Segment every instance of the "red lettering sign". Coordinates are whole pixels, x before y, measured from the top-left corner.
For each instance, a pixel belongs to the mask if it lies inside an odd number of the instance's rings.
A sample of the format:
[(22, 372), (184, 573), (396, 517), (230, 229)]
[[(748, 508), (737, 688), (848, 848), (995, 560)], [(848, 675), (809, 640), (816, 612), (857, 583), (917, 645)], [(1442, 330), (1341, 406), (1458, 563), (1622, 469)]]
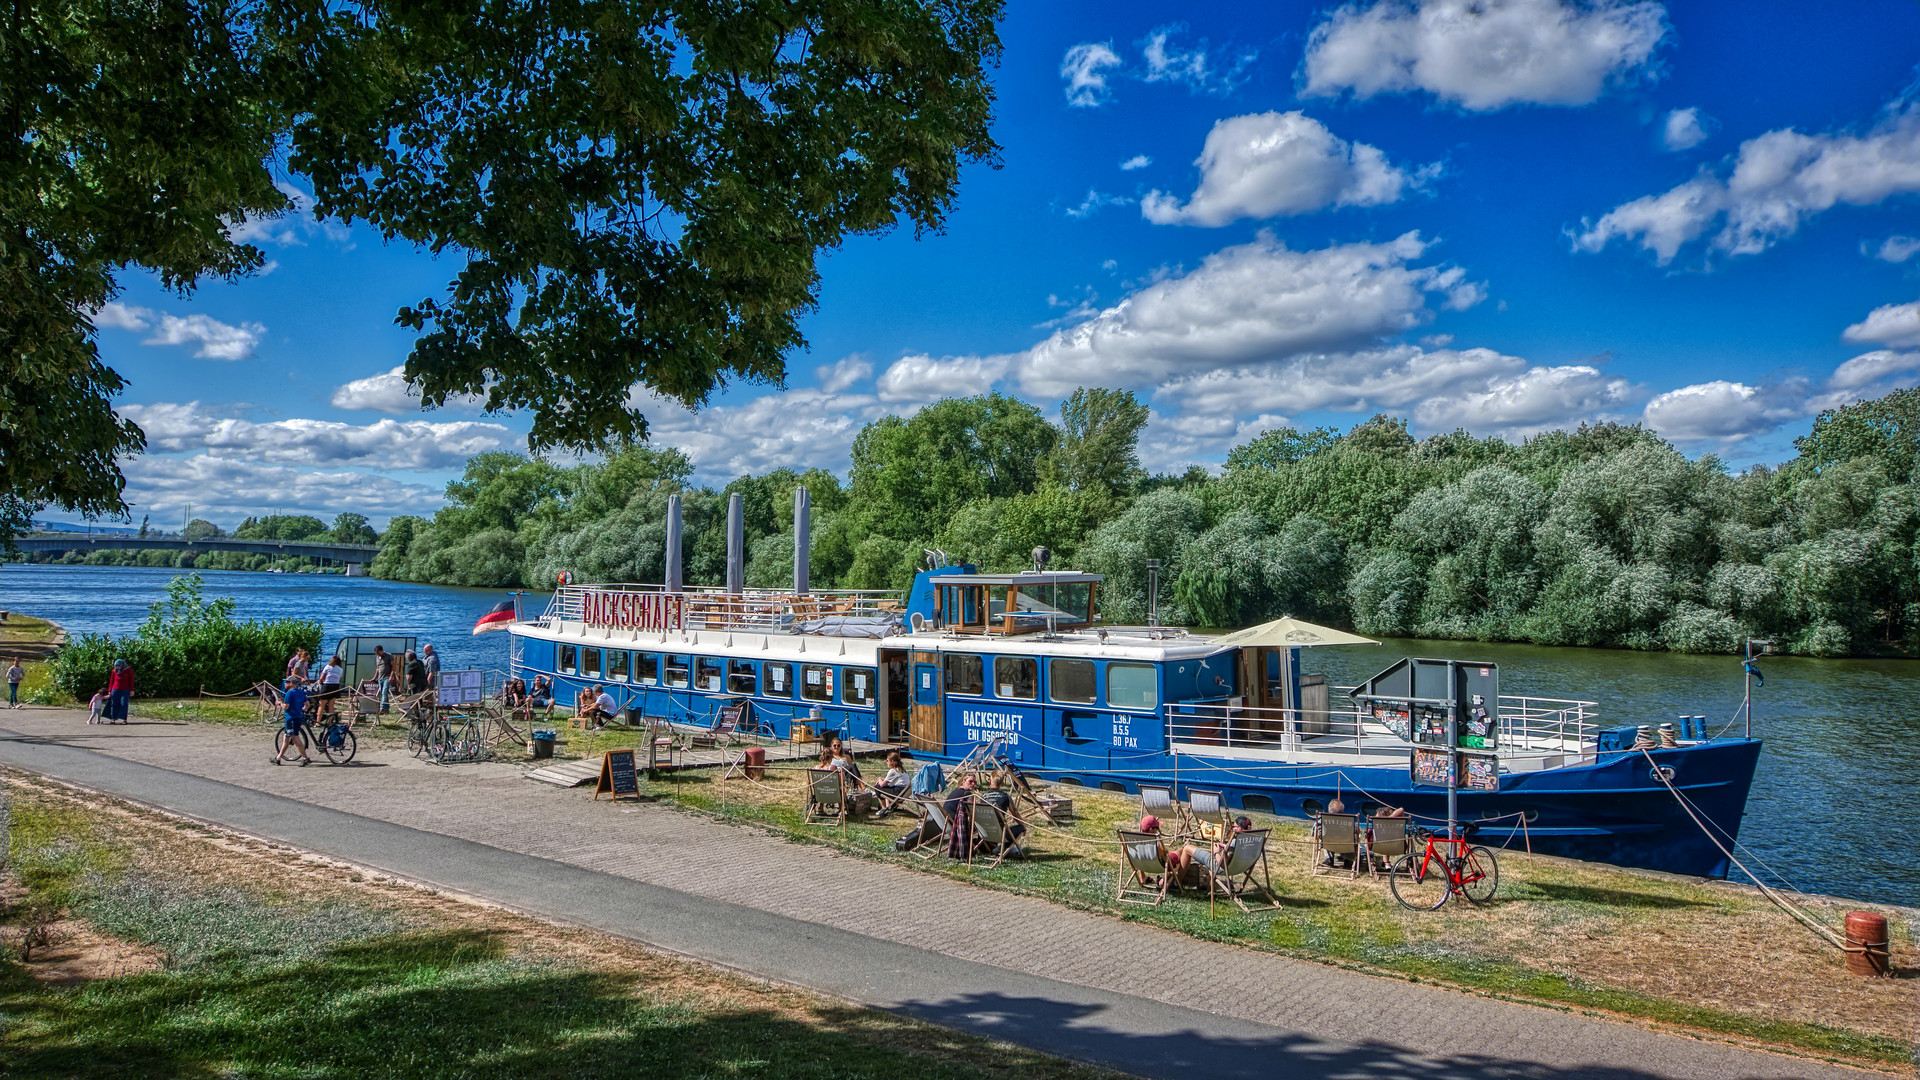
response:
[(683, 627), (684, 596), (656, 593), (607, 592), (588, 590), (581, 595), (582, 622), (587, 626), (648, 630), (679, 630)]

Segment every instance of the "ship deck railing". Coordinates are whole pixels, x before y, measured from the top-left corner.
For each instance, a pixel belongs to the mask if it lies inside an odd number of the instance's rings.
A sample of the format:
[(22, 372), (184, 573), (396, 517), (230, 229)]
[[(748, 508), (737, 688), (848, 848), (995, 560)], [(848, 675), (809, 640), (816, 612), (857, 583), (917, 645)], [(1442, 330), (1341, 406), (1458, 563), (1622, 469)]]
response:
[[(764, 633), (791, 633), (800, 622), (831, 616), (878, 617), (901, 614), (900, 593), (892, 590), (814, 590), (800, 595), (789, 590), (749, 589), (733, 594), (721, 587), (689, 587), (679, 590), (684, 608), (680, 627), (640, 627), (636, 629), (703, 631), (744, 631)], [(629, 593), (657, 596), (668, 593), (664, 585), (637, 583), (562, 586), (556, 590), (543, 616), (533, 624), (558, 630), (564, 623), (583, 624), (583, 599), (590, 594)]]
[[(1314, 710), (1245, 706), (1227, 701), (1172, 703), (1164, 709), (1168, 746), (1177, 753), (1207, 754), (1256, 760), (1380, 764), (1404, 760), (1413, 745), (1370, 715), (1354, 708)], [(1591, 761), (1597, 748), (1596, 704), (1584, 700), (1501, 696), (1496, 749), (1504, 771), (1532, 771)]]

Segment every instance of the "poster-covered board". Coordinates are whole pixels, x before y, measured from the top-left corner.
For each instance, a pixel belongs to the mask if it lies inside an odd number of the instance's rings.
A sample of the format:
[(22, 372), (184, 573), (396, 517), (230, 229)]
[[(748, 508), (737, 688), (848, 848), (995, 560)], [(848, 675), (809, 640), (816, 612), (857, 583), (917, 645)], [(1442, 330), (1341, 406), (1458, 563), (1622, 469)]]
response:
[(472, 670), (442, 671), (439, 676), (438, 699), (439, 704), (445, 706), (481, 703), (484, 699), (484, 671), (477, 669)]
[(1459, 788), (1467, 790), (1498, 791), (1498, 757), (1492, 754), (1457, 752), (1452, 754), (1440, 747), (1418, 747), (1412, 751), (1410, 763), (1411, 780), (1415, 786), (1438, 787), (1444, 788), (1452, 785), (1457, 776)]

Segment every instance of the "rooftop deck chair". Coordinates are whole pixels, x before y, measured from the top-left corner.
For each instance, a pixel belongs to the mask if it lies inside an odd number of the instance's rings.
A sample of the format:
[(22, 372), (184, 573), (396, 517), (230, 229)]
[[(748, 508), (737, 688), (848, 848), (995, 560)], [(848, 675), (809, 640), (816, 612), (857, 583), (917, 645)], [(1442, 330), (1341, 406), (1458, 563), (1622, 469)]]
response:
[(1405, 816), (1374, 816), (1369, 819), (1371, 838), (1368, 845), (1367, 866), (1369, 873), (1376, 871), (1375, 860), (1380, 860), (1380, 868), (1390, 872), (1395, 861), (1413, 850), (1408, 829), (1411, 819)]
[(1333, 860), (1335, 856), (1347, 858), (1353, 877), (1359, 873), (1359, 845), (1358, 816), (1351, 814), (1334, 814), (1322, 813), (1316, 818), (1313, 873), (1319, 873), (1333, 869)]
[(985, 866), (989, 870), (1002, 862), (1013, 846), (1004, 813), (992, 803), (980, 798), (975, 802), (971, 816), (977, 841), (976, 846), (993, 855), (992, 861)]
[(1116, 831), (1120, 842), (1122, 866), (1118, 878), (1117, 902), (1156, 906), (1164, 902), (1170, 881), (1160, 857), (1160, 836), (1150, 833), (1142, 833), (1121, 829)]
[[(1210, 913), (1214, 896), (1224, 892), (1243, 912), (1278, 910), (1282, 904), (1272, 889), (1265, 851), (1270, 830), (1259, 829), (1236, 833), (1228, 843), (1224, 864), (1210, 875)], [(1256, 892), (1263, 895), (1268, 902), (1257, 908), (1249, 908), (1243, 897)]]
[(1177, 810), (1172, 787), (1154, 786), (1142, 784), (1139, 789), (1143, 813), (1157, 816), (1164, 820), (1172, 818)]
[(1223, 840), (1228, 834), (1229, 817), (1222, 792), (1190, 789), (1188, 795), (1188, 807), (1189, 817), (1201, 835), (1214, 840)]
[[(951, 826), (941, 798), (937, 794), (933, 796), (916, 796), (907, 801), (921, 808), (925, 816), (924, 821), (931, 824), (936, 831), (930, 833), (923, 827), (921, 838), (912, 850), (913, 854), (922, 859), (931, 859), (943, 851), (943, 845), (939, 842), (948, 835)], [(932, 851), (926, 850), (930, 846), (934, 847)]]
[(846, 801), (843, 783), (844, 774), (841, 770), (832, 768), (813, 768), (808, 770), (806, 801), (803, 811), (803, 823), (816, 824), (816, 815), (822, 815), (827, 821), (838, 822), (844, 820), (846, 813)]

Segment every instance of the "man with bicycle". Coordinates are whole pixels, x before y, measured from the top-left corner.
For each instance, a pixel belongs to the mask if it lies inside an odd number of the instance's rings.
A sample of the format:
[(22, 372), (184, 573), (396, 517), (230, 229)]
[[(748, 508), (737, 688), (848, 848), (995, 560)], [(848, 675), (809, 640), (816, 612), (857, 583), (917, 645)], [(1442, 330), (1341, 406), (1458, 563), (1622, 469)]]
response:
[(311, 763), (304, 741), (301, 737), (308, 695), (298, 675), (290, 676), (285, 684), (284, 713), (281, 745), (271, 763), (277, 765), (283, 764), (286, 749), (295, 748), (299, 750), (302, 768)]

